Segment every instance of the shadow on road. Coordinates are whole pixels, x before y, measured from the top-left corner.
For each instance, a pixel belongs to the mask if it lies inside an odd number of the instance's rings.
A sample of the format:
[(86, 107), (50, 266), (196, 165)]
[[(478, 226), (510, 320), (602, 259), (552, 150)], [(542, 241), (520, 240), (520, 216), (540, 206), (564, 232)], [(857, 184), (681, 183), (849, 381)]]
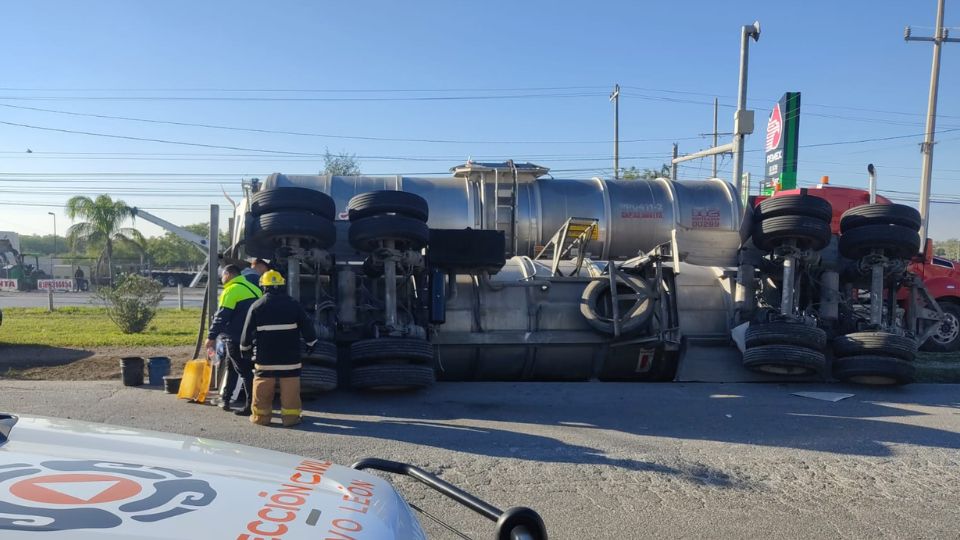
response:
[(10, 368), (16, 368), (46, 366), (58, 366), (63, 365), (92, 356), (94, 352), (87, 350), (39, 345), (28, 345), (0, 343), (0, 373)]
[[(568, 435), (578, 441), (590, 438), (589, 429), (621, 432), (633, 448), (663, 444), (655, 438), (709, 441), (818, 451), (838, 454), (881, 457), (894, 455), (893, 445), (901, 444), (960, 450), (960, 387), (924, 385), (878, 389), (832, 385), (738, 384), (504, 383), (440, 383), (427, 391), (411, 394), (367, 394), (338, 392), (304, 406), (317, 415), (309, 422), (311, 430), (378, 437), (494, 457), (508, 457), (538, 461), (601, 464), (638, 470), (659, 465), (610, 457), (595, 448), (564, 442)], [(793, 391), (851, 392), (856, 396), (836, 403), (792, 396)], [(722, 486), (731, 482), (722, 472), (658, 471), (686, 476)], [(530, 434), (524, 425), (538, 432), (542, 426), (552, 426), (548, 436)], [(338, 414), (337, 419), (325, 419), (324, 414)]]

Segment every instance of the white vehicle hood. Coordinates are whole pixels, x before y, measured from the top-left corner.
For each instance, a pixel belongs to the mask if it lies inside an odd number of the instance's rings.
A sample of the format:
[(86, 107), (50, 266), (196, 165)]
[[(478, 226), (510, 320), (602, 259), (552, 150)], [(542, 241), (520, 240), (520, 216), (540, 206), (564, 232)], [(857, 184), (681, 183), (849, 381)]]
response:
[(108, 538), (154, 539), (183, 538), (216, 538), (297, 540), (302, 539), (422, 539), (426, 537), (410, 508), (389, 483), (377, 477), (325, 461), (212, 440), (54, 418), (20, 417), (5, 443), (0, 437), (0, 538), (86, 540)]

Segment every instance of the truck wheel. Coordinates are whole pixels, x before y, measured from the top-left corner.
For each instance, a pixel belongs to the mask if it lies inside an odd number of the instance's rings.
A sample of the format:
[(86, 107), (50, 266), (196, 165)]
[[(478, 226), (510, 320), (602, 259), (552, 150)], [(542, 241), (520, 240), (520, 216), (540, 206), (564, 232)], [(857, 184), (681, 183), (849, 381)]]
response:
[(902, 259), (910, 259), (920, 251), (921, 240), (916, 230), (898, 225), (863, 225), (841, 234), (839, 242), (839, 251), (845, 257), (852, 259), (859, 259), (869, 254), (873, 250), (882, 250), (887, 257)]
[(361, 340), (351, 344), (351, 358), (354, 365), (362, 365), (376, 360), (407, 361), (411, 363), (433, 365), (434, 356), (434, 347), (430, 342), (420, 339), (383, 337), (374, 339)]
[(753, 323), (746, 329), (745, 342), (747, 349), (765, 345), (794, 345), (822, 351), (826, 345), (826, 333), (821, 329), (816, 327), (798, 323), (776, 322), (768, 323)]
[(833, 341), (833, 348), (835, 357), (842, 357), (870, 355), (895, 357), (908, 361), (912, 361), (916, 355), (917, 349), (917, 341), (909, 337), (883, 332), (857, 332), (837, 337)]
[(351, 246), (360, 251), (369, 252), (377, 248), (381, 241), (392, 240), (399, 243), (398, 248), (405, 248), (418, 250), (427, 245), (429, 238), (429, 229), (423, 221), (400, 215), (380, 214), (351, 222), (349, 230), (349, 241)]
[(921, 347), (924, 351), (939, 352), (953, 352), (960, 349), (960, 305), (953, 301), (945, 300), (938, 302), (944, 314), (944, 318), (937, 330)]
[(825, 357), (823, 353), (804, 347), (792, 345), (765, 345), (757, 347), (749, 348), (743, 353), (743, 365), (748, 369), (759, 372), (780, 375), (807, 375), (821, 373), (825, 367)]
[(435, 372), (432, 366), (409, 364), (388, 364), (384, 365), (371, 365), (358, 367), (351, 369), (351, 384), (353, 388), (361, 390), (400, 391), (421, 389), (432, 385), (435, 381)]
[(315, 365), (304, 364), (301, 370), (301, 394), (309, 395), (324, 392), (328, 392), (336, 389), (338, 384), (338, 378), (336, 370), (332, 368)]
[[(623, 280), (617, 282), (618, 308), (621, 335), (627, 335), (643, 329), (653, 315), (655, 304), (654, 293), (645, 279), (633, 276), (624, 276)], [(586, 286), (581, 296), (580, 309), (581, 313), (589, 325), (599, 332), (610, 335), (615, 334), (609, 279), (594, 280)]]
[(252, 195), (250, 210), (254, 215), (259, 215), (284, 211), (292, 210), (309, 212), (329, 220), (335, 219), (336, 215), (335, 203), (331, 197), (325, 193), (312, 189), (305, 188), (287, 187), (259, 191)]
[(301, 211), (283, 211), (259, 215), (256, 229), (253, 232), (255, 240), (266, 241), (271, 244), (277, 239), (287, 237), (299, 237), (315, 243), (319, 248), (329, 248), (336, 240), (336, 228), (332, 220), (313, 214)]
[(811, 195), (786, 195), (772, 197), (764, 200), (758, 205), (754, 216), (757, 221), (779, 216), (806, 216), (813, 217), (829, 223), (833, 217), (833, 210), (831, 204), (825, 199)]
[(373, 191), (359, 194), (351, 198), (347, 205), (347, 209), (350, 221), (354, 221), (381, 214), (393, 213), (426, 222), (429, 214), (427, 201), (416, 194), (400, 191), (384, 190), (382, 191)]
[(305, 364), (318, 365), (332, 368), (336, 366), (338, 357), (337, 347), (335, 343), (324, 341), (318, 341), (315, 345), (313, 351), (308, 354), (301, 355), (301, 361)]
[(845, 233), (856, 228), (869, 225), (897, 225), (908, 228), (914, 231), (919, 231), (921, 224), (921, 217), (917, 210), (909, 206), (897, 204), (867, 204), (848, 209), (842, 215), (840, 223), (841, 233)]
[(800, 215), (785, 215), (765, 219), (755, 224), (753, 232), (753, 241), (758, 248), (765, 251), (771, 251), (789, 240), (795, 240), (799, 248), (818, 251), (824, 248), (829, 242), (832, 234), (829, 222), (818, 218)]
[(834, 377), (845, 382), (868, 385), (881, 385), (885, 386), (909, 384), (914, 381), (914, 367), (911, 363), (898, 358), (870, 355), (862, 355), (834, 359), (833, 366)]

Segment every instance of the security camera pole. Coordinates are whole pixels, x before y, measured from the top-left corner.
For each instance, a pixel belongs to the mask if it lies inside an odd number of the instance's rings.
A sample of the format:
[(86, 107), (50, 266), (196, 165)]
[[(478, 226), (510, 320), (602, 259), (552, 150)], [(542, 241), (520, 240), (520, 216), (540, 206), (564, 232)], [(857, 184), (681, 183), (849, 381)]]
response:
[(735, 186), (740, 186), (742, 181), (744, 146), (745, 136), (753, 132), (753, 111), (746, 110), (747, 100), (747, 83), (749, 48), (749, 38), (759, 41), (760, 33), (760, 25), (758, 21), (751, 25), (742, 27), (741, 38), (740, 73), (739, 77), (738, 104), (734, 121), (734, 154), (732, 179)]
[(614, 179), (619, 179), (619, 105), (620, 89), (619, 84), (616, 84), (609, 100), (614, 103)]
[(925, 134), (925, 138), (921, 146), (923, 157), (921, 177), (920, 210), (922, 221), (920, 236), (925, 243), (929, 233), (929, 209), (934, 142), (941, 52), (941, 43), (946, 42), (960, 42), (959, 38), (949, 38), (949, 30), (943, 27), (945, 0), (939, 0), (935, 29), (932, 37), (915, 37), (911, 35), (911, 28), (907, 25), (904, 35), (905, 41), (924, 41), (933, 42), (934, 45)]

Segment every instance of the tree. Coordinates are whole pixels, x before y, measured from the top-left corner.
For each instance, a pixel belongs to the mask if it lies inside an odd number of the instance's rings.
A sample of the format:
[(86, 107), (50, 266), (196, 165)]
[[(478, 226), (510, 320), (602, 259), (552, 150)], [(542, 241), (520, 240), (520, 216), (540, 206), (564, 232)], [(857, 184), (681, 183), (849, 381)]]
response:
[[(147, 252), (153, 264), (159, 268), (187, 268), (194, 269), (200, 265), (206, 260), (206, 256), (192, 244), (170, 232), (166, 232), (163, 236), (147, 238)], [(183, 226), (184, 229), (204, 237), (208, 235), (208, 223), (199, 223)], [(224, 249), (230, 242), (226, 231), (221, 231), (219, 237), (219, 245)]]
[(333, 154), (326, 148), (323, 158), (324, 160), (324, 169), (320, 174), (338, 176), (352, 176), (361, 174), (358, 161), (355, 154), (349, 154), (345, 153)]
[(668, 164), (663, 164), (659, 170), (646, 168), (641, 170), (634, 166), (624, 169), (621, 178), (626, 179), (654, 179), (659, 177), (670, 178), (671, 174), (671, 168)]
[(132, 209), (121, 200), (113, 201), (109, 195), (104, 194), (92, 199), (86, 196), (74, 196), (66, 203), (66, 214), (71, 220), (82, 219), (87, 220), (71, 225), (66, 234), (71, 248), (76, 249), (81, 246), (93, 247), (98, 249), (102, 246), (97, 263), (98, 271), (102, 260), (107, 262), (109, 282), (113, 287), (113, 257), (114, 243), (118, 242), (132, 246), (137, 245), (142, 246), (146, 244), (143, 236), (135, 229), (123, 226), (124, 222), (132, 216)]

